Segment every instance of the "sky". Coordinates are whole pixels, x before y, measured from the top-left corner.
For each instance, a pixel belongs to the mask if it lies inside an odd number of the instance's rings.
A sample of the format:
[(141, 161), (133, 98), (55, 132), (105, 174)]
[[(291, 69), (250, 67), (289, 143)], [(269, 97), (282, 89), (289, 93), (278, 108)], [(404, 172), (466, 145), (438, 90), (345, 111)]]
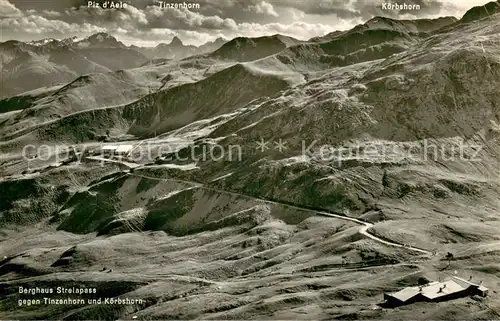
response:
[[(12, 39), (27, 41), (48, 38), (86, 37), (96, 32), (107, 32), (128, 45), (154, 46), (161, 42), (168, 43), (174, 36), (178, 36), (185, 44), (199, 45), (220, 37), (230, 39), (238, 36), (253, 37), (276, 34), (282, 34), (305, 40), (337, 30), (345, 30), (362, 23), (376, 16), (384, 16), (401, 19), (434, 18), (441, 16), (454, 16), (459, 18), (471, 7), (485, 4), (489, 0), (398, 0), (393, 2), (420, 5), (420, 10), (402, 11), (382, 9), (382, 3), (391, 0), (192, 0), (188, 1), (174, 0), (165, 0), (170, 3), (200, 4), (195, 8), (162, 8), (157, 0), (125, 0), (126, 7), (117, 9), (88, 7), (88, 0), (0, 0), (0, 42)], [(95, 0), (102, 6), (105, 0)]]

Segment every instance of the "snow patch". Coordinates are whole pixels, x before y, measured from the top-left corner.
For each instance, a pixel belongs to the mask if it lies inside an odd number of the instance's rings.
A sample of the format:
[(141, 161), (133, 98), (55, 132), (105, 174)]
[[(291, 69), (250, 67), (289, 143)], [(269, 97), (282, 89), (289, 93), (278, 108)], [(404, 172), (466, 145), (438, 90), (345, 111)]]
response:
[(192, 189), (195, 187), (190, 187), (190, 188), (178, 190), (176, 190), (166, 194), (166, 195), (159, 197), (158, 197), (154, 200), (158, 201), (167, 199), (171, 197), (184, 191), (187, 191)]
[(81, 47), (86, 47), (90, 46), (90, 42), (86, 41), (80, 41), (82, 42), (78, 42), (78, 46)]
[(181, 170), (186, 171), (197, 169), (199, 169), (199, 168), (195, 163), (191, 163), (191, 164), (182, 165), (174, 164), (164, 164), (160, 165), (148, 166), (148, 168), (166, 168), (177, 169)]
[(234, 172), (230, 172), (230, 173), (224, 175), (216, 178), (211, 181), (213, 182), (224, 179), (234, 174), (232, 173)]

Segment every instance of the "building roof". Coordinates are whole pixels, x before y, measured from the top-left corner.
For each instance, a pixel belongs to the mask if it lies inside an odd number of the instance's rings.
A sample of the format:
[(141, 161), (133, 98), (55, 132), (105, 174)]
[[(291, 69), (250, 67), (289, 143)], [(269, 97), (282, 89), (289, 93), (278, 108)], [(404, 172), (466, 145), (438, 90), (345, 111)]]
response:
[(119, 145), (116, 149), (117, 152), (129, 152), (133, 147), (133, 145)]
[(481, 287), (480, 284), (477, 284), (466, 280), (459, 277), (453, 276), (452, 279), (456, 282), (460, 284), (461, 284), (466, 287), (470, 286)]
[(484, 286), (482, 286), (482, 285), (478, 287), (478, 290), (482, 292), (487, 292), (488, 290), (488, 288)]
[(102, 145), (102, 150), (115, 150), (119, 147), (115, 145), (104, 145), (103, 147)]
[(471, 282), (458, 277), (453, 276), (451, 279), (443, 282), (432, 282), (422, 286), (408, 287), (401, 290), (397, 292), (386, 294), (403, 302), (404, 302), (412, 298), (416, 295), (420, 294), (425, 297), (431, 300), (454, 293), (460, 292), (466, 290), (471, 286), (476, 287), (480, 290), (484, 292), (488, 290), (486, 287), (475, 284)]
[(468, 281), (459, 277), (453, 276), (452, 279), (456, 282), (466, 287), (472, 286), (477, 288), (480, 292), (487, 292), (488, 290), (488, 288), (480, 284), (477, 284), (470, 281)]
[(454, 293), (460, 292), (466, 290), (470, 285), (463, 286), (463, 285), (458, 283), (453, 280), (449, 280), (444, 282), (438, 282), (435, 284), (424, 286), (422, 289), (422, 295), (427, 298), (431, 299), (435, 299), (444, 296)]
[(420, 293), (418, 287), (408, 287), (396, 292), (387, 294), (390, 296), (397, 299), (398, 300), (404, 302), (410, 299), (416, 295)]

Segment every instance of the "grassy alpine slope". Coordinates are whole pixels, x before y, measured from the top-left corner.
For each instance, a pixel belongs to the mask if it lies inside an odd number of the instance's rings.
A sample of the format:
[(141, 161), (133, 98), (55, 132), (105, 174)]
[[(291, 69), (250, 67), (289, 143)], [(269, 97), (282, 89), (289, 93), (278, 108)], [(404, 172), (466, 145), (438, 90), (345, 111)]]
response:
[[(8, 173), (0, 183), (7, 192), (0, 204), (0, 287), (0, 317), (23, 319), (263, 319), (496, 319), (500, 310), (499, 253), (500, 135), (500, 44), (495, 39), (500, 30), (500, 14), (484, 17), (474, 8), (461, 19), (412, 22), (377, 18), (346, 32), (335, 33), (305, 44), (278, 36), (230, 41), (213, 54), (184, 60), (184, 76), (160, 65), (150, 68), (173, 75), (166, 81), (180, 80), (128, 104), (70, 113), (57, 120), (7, 133), (1, 146), (10, 158), (1, 160)], [(154, 141), (184, 139), (191, 144), (180, 148), (184, 160), (159, 159), (130, 170), (112, 162), (104, 166), (85, 158), (15, 176), (28, 166), (16, 158), (23, 143), (64, 142), (73, 144), (96, 143), (96, 136), (104, 135), (110, 130), (109, 138)], [(487, 298), (468, 297), (440, 303), (418, 303), (395, 309), (384, 309), (378, 306), (386, 292), (417, 284), (421, 278), (436, 280), (450, 275), (471, 276), (491, 290)], [(96, 287), (99, 295), (143, 300), (129, 305), (50, 305), (18, 306), (18, 286)], [(241, 147), (242, 159), (204, 159), (201, 154), (216, 143), (227, 152), (232, 145)], [(224, 59), (209, 73), (204, 59)], [(255, 149), (259, 140), (269, 141), (269, 149)], [(273, 144), (281, 139), (287, 143), (281, 151)], [(134, 78), (135, 69), (123, 72)]]

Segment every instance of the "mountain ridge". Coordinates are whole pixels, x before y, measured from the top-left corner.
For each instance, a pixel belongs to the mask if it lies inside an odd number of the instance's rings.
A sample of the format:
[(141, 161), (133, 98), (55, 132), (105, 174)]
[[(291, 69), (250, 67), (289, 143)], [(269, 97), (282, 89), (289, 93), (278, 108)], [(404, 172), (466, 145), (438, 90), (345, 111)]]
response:
[(500, 1), (496, 0), (498, 1), (493, 1), (489, 2), (484, 5), (480, 6), (476, 6), (468, 10), (459, 21), (465, 23), (475, 21), (485, 18), (500, 12)]
[[(497, 319), (499, 310), (500, 206), (500, 14), (486, 18), (474, 8), (463, 21), (449, 18), (417, 22), (376, 17), (350, 30), (303, 42), (277, 35), (231, 40), (215, 51), (179, 59), (154, 59), (134, 68), (85, 74), (51, 88), (41, 88), (0, 102), (0, 190), (0, 283), (2, 315), (7, 319), (234, 320), (402, 320)], [(34, 285), (45, 287), (96, 287), (100, 294), (115, 298), (142, 298), (142, 303), (109, 307), (93, 304), (49, 306), (19, 304), (19, 288)], [(445, 278), (452, 274), (490, 289), (487, 296), (450, 297), (438, 302), (413, 302), (395, 309), (384, 304), (385, 294)], [(68, 57), (92, 57), (68, 46), (51, 53), (52, 49), (0, 51), (3, 56), (29, 62), (32, 69), (48, 67), (42, 61), (50, 55), (72, 67)], [(104, 153), (119, 146), (133, 146), (125, 156)], [(119, 53), (122, 48), (92, 48), (91, 53)], [(16, 60), (11, 71), (24, 71)], [(175, 38), (164, 46), (181, 46)], [(112, 66), (105, 58), (99, 57), (98, 62)]]

